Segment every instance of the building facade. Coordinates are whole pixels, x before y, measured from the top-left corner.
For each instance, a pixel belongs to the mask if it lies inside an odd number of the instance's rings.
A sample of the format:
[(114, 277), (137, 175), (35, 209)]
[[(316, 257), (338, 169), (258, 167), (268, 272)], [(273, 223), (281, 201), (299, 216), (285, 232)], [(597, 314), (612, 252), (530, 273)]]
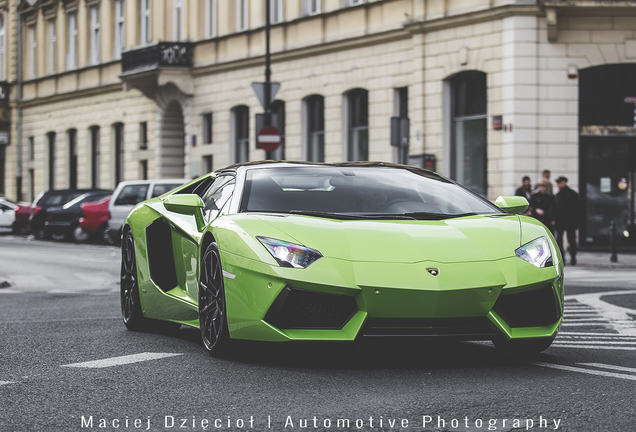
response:
[[(0, 167), (5, 195), (29, 200), (40, 191), (53, 188), (84, 187), (114, 188), (119, 181), (143, 178), (189, 178), (237, 162), (265, 159), (327, 161), (360, 160), (403, 162), (433, 168), (492, 200), (503, 194), (512, 194), (526, 174), (536, 183), (544, 169), (569, 178), (569, 184), (583, 195), (581, 242), (591, 244), (606, 244), (610, 220), (614, 220), (620, 234), (634, 227), (636, 164), (636, 2), (529, 0), (270, 0), (272, 81), (281, 83), (272, 105), (273, 122), (284, 133), (281, 147), (272, 153), (256, 148), (256, 114), (264, 112), (251, 84), (264, 81), (265, 33), (265, 0), (0, 0), (0, 87), (0, 138)], [(634, 242), (635, 234), (620, 241)]]

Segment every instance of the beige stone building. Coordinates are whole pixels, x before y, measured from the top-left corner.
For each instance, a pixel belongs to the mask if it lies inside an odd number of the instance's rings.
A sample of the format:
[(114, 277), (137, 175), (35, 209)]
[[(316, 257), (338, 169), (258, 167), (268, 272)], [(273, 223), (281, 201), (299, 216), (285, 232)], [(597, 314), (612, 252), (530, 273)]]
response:
[(0, 188), (8, 196), (29, 200), (40, 191), (52, 188), (114, 188), (118, 181), (143, 178), (192, 177), (236, 162), (269, 158), (313, 161), (378, 160), (428, 166), (491, 199), (515, 192), (525, 174), (536, 184), (543, 169), (551, 169), (552, 179), (564, 175), (584, 197), (582, 243), (605, 243), (610, 219), (616, 221), (620, 232), (633, 227), (636, 172), (636, 1), (553, 0), (271, 0), (271, 79), (281, 85), (272, 107), (274, 122), (283, 133), (283, 145), (272, 153), (256, 148), (256, 114), (264, 112), (251, 84), (264, 81), (266, 0), (0, 0)]

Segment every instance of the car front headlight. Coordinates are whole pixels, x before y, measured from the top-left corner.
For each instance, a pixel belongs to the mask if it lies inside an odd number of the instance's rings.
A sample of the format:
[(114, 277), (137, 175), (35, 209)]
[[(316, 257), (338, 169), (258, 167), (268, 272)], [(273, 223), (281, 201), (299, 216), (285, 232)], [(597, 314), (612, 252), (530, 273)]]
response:
[(553, 265), (551, 250), (547, 237), (540, 237), (523, 245), (516, 250), (516, 256), (539, 268), (548, 267)]
[(258, 236), (256, 237), (276, 260), (281, 267), (305, 268), (323, 256), (319, 251), (300, 245), (280, 240), (265, 237)]

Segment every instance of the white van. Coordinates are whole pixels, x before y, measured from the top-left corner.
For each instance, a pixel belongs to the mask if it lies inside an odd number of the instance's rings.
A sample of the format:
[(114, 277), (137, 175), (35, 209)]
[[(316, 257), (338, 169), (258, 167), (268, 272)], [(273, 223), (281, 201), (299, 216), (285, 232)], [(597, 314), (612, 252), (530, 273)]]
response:
[(118, 243), (121, 236), (121, 229), (124, 221), (129, 213), (136, 204), (142, 201), (159, 196), (189, 181), (185, 179), (157, 179), (155, 180), (146, 180), (128, 181), (120, 182), (116, 188), (108, 205), (109, 213), (108, 227), (114, 241)]

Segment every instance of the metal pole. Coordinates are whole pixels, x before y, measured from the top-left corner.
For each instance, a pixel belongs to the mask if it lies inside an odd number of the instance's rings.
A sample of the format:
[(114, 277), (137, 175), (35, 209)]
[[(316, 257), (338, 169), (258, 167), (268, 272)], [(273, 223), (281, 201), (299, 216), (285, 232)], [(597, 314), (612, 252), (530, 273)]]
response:
[(23, 115), (21, 101), (22, 103), (22, 37), (21, 14), (18, 10), (17, 17), (17, 99), (18, 112), (17, 121), (17, 165), (16, 186), (17, 192), (16, 197), (17, 201), (22, 201), (22, 119)]
[(610, 237), (610, 242), (611, 252), (610, 261), (612, 262), (616, 262), (618, 261), (617, 257), (616, 242), (616, 225), (613, 219), (610, 223), (609, 233)]
[(266, 8), (265, 15), (266, 19), (265, 26), (266, 46), (265, 63), (265, 84), (264, 88), (265, 108), (266, 115), (265, 120), (266, 125), (271, 125), (271, 116), (269, 115), (271, 112), (271, 80), (270, 57), (270, 0), (266, 0), (265, 6)]

